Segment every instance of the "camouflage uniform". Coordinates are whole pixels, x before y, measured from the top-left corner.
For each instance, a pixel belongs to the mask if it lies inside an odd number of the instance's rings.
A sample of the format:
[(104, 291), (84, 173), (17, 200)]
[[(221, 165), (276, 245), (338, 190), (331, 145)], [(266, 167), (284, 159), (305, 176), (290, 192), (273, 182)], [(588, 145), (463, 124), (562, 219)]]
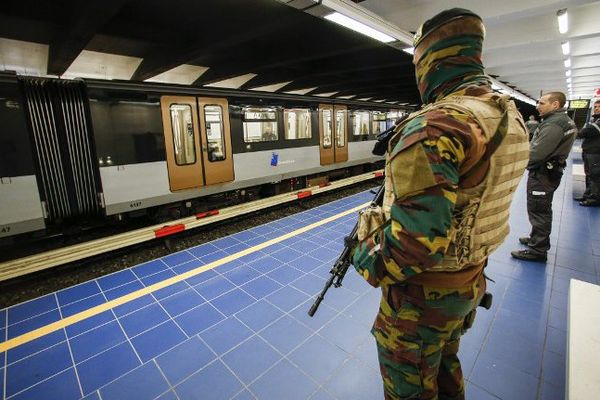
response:
[[(372, 330), (376, 340), (386, 399), (464, 399), (463, 377), (457, 355), (460, 337), (466, 328), (465, 319), (469, 315), (474, 317), (474, 311), (485, 291), (483, 271), (486, 261), (485, 256), (480, 262), (462, 265), (458, 270), (435, 270), (445, 262), (456, 244), (457, 198), (483, 182), (490, 167), (486, 149), (497, 136), (488, 141), (481, 135), (481, 126), (470, 114), (447, 107), (434, 107), (409, 117), (399, 128), (389, 147), (386, 165), (386, 198), (384, 204), (387, 220), (379, 231), (359, 243), (353, 257), (353, 263), (358, 272), (372, 285), (382, 289), (380, 309)], [(449, 12), (471, 18), (459, 35), (437, 39), (416, 64), (417, 79), (423, 102), (431, 104), (458, 96), (489, 97), (491, 91), (480, 60), (483, 31), (480, 18), (466, 10), (454, 9)], [(520, 121), (523, 141), (527, 147), (527, 133), (521, 116), (515, 111), (508, 117)], [(392, 186), (393, 198), (386, 208), (388, 186)], [(527, 160), (515, 171), (517, 184)]]

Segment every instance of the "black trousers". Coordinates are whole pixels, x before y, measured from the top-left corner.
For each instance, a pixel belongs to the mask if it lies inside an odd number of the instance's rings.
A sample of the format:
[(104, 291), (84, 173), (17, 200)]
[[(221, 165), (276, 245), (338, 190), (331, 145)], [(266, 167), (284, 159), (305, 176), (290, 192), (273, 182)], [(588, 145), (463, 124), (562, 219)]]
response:
[(596, 200), (600, 201), (600, 154), (589, 154), (586, 152), (583, 153), (584, 168), (586, 179), (586, 189), (583, 196), (587, 199)]
[(545, 168), (536, 170), (530, 170), (527, 183), (527, 208), (529, 220), (532, 227), (530, 237), (529, 246), (532, 251), (545, 255), (550, 248), (550, 237), (552, 225), (552, 202), (554, 193), (559, 186), (562, 175), (562, 171), (554, 171), (551, 175)]

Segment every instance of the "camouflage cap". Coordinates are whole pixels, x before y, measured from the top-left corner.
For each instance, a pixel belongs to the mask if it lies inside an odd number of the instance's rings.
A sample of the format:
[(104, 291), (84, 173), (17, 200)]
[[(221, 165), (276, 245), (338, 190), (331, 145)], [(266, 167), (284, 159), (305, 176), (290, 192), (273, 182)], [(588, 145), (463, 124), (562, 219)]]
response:
[(454, 8), (445, 10), (436, 15), (422, 24), (414, 35), (414, 47), (417, 47), (422, 41), (424, 39), (441, 26), (456, 20), (467, 16), (474, 17), (480, 20), (482, 20), (480, 16), (469, 10), (461, 8)]

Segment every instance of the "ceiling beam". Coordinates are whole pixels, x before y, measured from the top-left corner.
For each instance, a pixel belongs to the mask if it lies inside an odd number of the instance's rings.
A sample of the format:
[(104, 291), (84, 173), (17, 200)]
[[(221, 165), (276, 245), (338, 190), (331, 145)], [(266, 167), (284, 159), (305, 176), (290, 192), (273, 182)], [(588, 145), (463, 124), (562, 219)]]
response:
[(201, 65), (209, 68), (213, 66), (205, 63), (204, 60), (211, 59), (206, 55), (222, 54), (226, 54), (232, 57), (234, 53), (232, 49), (245, 43), (249, 43), (257, 39), (271, 35), (285, 28), (294, 29), (294, 22), (286, 18), (282, 18), (268, 24), (255, 25), (253, 29), (242, 34), (234, 32), (230, 32), (228, 36), (221, 37), (221, 40), (214, 40), (209, 44), (205, 43), (206, 38), (177, 47), (171, 46), (162, 46), (158, 47), (151, 53), (145, 56), (132, 77), (132, 80), (145, 80), (183, 64), (190, 63), (196, 65)]
[(84, 5), (83, 3), (77, 8), (71, 9), (72, 13), (67, 24), (58, 29), (55, 35), (49, 43), (48, 64), (48, 74), (59, 75), (63, 74), (87, 45), (100, 28), (114, 17), (128, 0), (88, 0)]

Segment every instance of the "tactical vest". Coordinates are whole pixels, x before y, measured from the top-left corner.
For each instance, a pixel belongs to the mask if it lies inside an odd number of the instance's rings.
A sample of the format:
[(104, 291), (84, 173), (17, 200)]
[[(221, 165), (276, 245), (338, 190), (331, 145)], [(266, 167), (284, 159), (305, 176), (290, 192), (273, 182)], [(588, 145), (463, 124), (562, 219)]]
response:
[[(473, 188), (464, 189), (459, 187), (449, 235), (450, 243), (442, 262), (427, 270), (432, 272), (457, 271), (469, 266), (482, 263), (503, 241), (509, 233), (509, 210), (513, 196), (528, 162), (529, 152), (528, 133), (521, 115), (517, 111), (514, 103), (505, 95), (490, 94), (486, 96), (477, 97), (467, 96), (452, 96), (434, 104), (428, 106), (410, 116), (397, 130), (401, 132), (404, 124), (412, 118), (436, 109), (448, 109), (468, 115), (476, 121), (485, 137), (488, 146), (499, 139), (499, 143), (489, 158), (489, 168), (483, 181)], [(386, 162), (386, 184), (383, 207), (386, 219), (390, 218), (391, 206), (395, 200), (391, 177), (390, 162)], [(391, 139), (390, 148), (398, 141), (399, 137)]]

